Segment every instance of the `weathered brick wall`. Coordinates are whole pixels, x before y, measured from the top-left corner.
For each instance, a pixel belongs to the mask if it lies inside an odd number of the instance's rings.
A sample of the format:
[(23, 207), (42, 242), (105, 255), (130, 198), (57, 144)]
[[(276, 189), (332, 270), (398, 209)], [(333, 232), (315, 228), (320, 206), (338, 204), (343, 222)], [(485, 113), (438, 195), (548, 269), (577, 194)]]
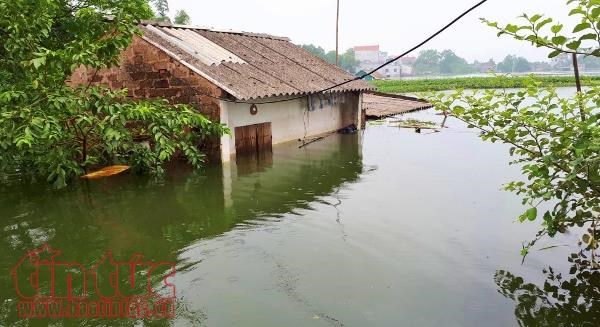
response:
[[(181, 64), (154, 46), (139, 37), (134, 37), (132, 44), (121, 56), (120, 66), (96, 71), (92, 69), (81, 67), (75, 71), (71, 79), (70, 83), (74, 85), (91, 83), (95, 85), (106, 85), (111, 88), (127, 88), (130, 96), (134, 98), (163, 98), (174, 104), (190, 104), (207, 117), (216, 122), (220, 121), (220, 101), (202, 94), (208, 94), (215, 97), (224, 97), (223, 91), (219, 88), (187, 67)], [(220, 141), (216, 138), (199, 146), (207, 151), (211, 159), (220, 158)]]

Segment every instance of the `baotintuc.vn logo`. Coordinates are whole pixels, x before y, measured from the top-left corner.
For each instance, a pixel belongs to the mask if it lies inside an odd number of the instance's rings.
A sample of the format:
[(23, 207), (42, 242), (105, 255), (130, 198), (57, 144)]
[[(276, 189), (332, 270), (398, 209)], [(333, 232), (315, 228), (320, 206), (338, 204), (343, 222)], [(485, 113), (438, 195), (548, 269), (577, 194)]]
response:
[(167, 281), (175, 275), (175, 264), (170, 262), (157, 262), (144, 261), (142, 255), (135, 255), (127, 262), (115, 262), (110, 251), (103, 255), (99, 261), (88, 269), (78, 262), (64, 262), (57, 260), (62, 251), (52, 249), (48, 244), (25, 254), (11, 271), (15, 289), (19, 299), (17, 304), (19, 318), (139, 318), (150, 319), (173, 318), (175, 314), (175, 286)]

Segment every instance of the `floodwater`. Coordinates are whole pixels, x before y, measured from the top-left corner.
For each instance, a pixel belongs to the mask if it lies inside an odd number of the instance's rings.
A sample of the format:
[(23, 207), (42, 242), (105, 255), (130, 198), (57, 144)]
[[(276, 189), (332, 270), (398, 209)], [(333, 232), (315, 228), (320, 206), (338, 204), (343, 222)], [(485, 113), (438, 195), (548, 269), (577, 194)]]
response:
[[(27, 252), (46, 243), (62, 251), (55, 261), (77, 262), (88, 268), (97, 263), (106, 251), (111, 251), (115, 260), (125, 262), (136, 252), (153, 262), (176, 262), (176, 275), (169, 279), (176, 287), (175, 319), (146, 321), (150, 325), (201, 326), (487, 326), (546, 325), (569, 309), (539, 310), (540, 306), (519, 304), (510, 298), (524, 281), (516, 277), (511, 285), (499, 286), (498, 275), (521, 276), (527, 282), (544, 285), (543, 267), (549, 266), (568, 271), (567, 255), (577, 251), (573, 235), (542, 242), (540, 246), (568, 245), (532, 253), (521, 266), (520, 245), (535, 235), (536, 223), (514, 223), (515, 218), (524, 211), (517, 196), (500, 190), (502, 183), (519, 178), (519, 169), (509, 165), (506, 145), (484, 143), (458, 121), (450, 119), (442, 133), (418, 133), (386, 123), (369, 125), (365, 132), (353, 135), (334, 135), (300, 149), (296, 143), (273, 147), (273, 156), (212, 168), (198, 174), (175, 170), (162, 183), (129, 175), (75, 185), (66, 190), (50, 191), (39, 185), (2, 187), (0, 194), (0, 326), (61, 324), (112, 325), (141, 325), (145, 322), (132, 320), (20, 320), (17, 313), (18, 298), (10, 271)], [(440, 122), (442, 118), (429, 110), (408, 117)], [(584, 318), (571, 311), (564, 325), (583, 325)], [(152, 280), (157, 289), (164, 290), (159, 280)]]

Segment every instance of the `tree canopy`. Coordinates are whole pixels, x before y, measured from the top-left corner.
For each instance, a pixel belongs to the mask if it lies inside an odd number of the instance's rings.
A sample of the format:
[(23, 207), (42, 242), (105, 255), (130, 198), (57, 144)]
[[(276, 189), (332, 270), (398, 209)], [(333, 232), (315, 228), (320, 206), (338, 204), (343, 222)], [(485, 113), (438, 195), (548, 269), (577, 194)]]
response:
[[(343, 69), (353, 74), (357, 72), (360, 62), (356, 59), (354, 50), (351, 48), (340, 54), (339, 61), (339, 66)], [(302, 48), (321, 58), (325, 60), (331, 64), (336, 64), (336, 55), (335, 51), (326, 52), (322, 47), (311, 44), (300, 45)]]
[(531, 65), (528, 60), (520, 56), (508, 55), (502, 62), (498, 63), (497, 68), (498, 72), (506, 73), (529, 72), (532, 70)]
[(425, 50), (420, 52), (413, 66), (415, 75), (435, 75), (439, 74), (448, 75), (457, 75), (470, 73), (475, 70), (464, 58), (460, 57), (453, 51), (448, 49), (441, 52), (434, 50)]
[(153, 3), (156, 9), (157, 14), (155, 18), (155, 19), (165, 21), (170, 21), (170, 19), (168, 16), (169, 11), (169, 7), (168, 0), (152, 0)]
[(468, 73), (472, 71), (468, 63), (465, 59), (458, 56), (451, 50), (444, 50), (440, 55), (440, 59), (439, 63), (440, 67), (440, 73), (445, 74), (453, 75), (462, 74)]
[(87, 0), (83, 1), (49, 0), (41, 1), (17, 0), (0, 2), (0, 77), (0, 178), (15, 174), (44, 179), (58, 187), (63, 187), (72, 178), (82, 174), (90, 167), (120, 163), (131, 165), (137, 170), (161, 173), (163, 164), (181, 154), (195, 167), (200, 167), (204, 157), (196, 146), (202, 139), (226, 132), (221, 125), (210, 121), (188, 106), (170, 104), (163, 100), (135, 100), (128, 98), (126, 90), (111, 90), (90, 84), (74, 87), (66, 85), (74, 70), (83, 65), (95, 70), (109, 67), (118, 63), (120, 53), (129, 46), (133, 36), (139, 32), (137, 26), (140, 20), (152, 18), (152, 11), (145, 0)]
[(426, 75), (426, 74), (430, 75), (439, 74), (440, 70), (439, 63), (440, 65), (441, 54), (436, 50), (425, 50), (420, 52), (414, 64), (414, 70), (415, 74), (422, 75)]
[(184, 25), (190, 25), (191, 23), (191, 18), (187, 13), (185, 10), (178, 10), (176, 13), (176, 14), (173, 21), (175, 24)]

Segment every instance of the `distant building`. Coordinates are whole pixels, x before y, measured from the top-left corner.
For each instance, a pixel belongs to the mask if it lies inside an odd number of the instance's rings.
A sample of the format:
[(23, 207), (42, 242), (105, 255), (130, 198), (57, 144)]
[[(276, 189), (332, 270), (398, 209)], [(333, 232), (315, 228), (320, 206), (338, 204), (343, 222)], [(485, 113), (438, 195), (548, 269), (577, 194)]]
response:
[(355, 58), (361, 62), (369, 62), (376, 63), (384, 61), (387, 57), (387, 53), (381, 52), (379, 45), (370, 45), (368, 46), (355, 46), (354, 49), (355, 54)]
[[(356, 59), (360, 61), (359, 68), (364, 71), (372, 71), (394, 57), (389, 57), (387, 52), (382, 52), (379, 45), (368, 45), (366, 46), (355, 46), (354, 49)], [(413, 74), (413, 65), (416, 60), (416, 57), (405, 57), (386, 66), (387, 67), (382, 68), (377, 71), (384, 79), (399, 79), (404, 76), (409, 76)]]
[[(412, 67), (401, 64), (398, 60), (378, 70), (377, 69), (377, 73), (382, 75), (386, 79), (398, 79), (403, 76), (407, 76), (412, 74)], [(386, 60), (383, 60), (379, 62), (361, 62), (360, 68), (365, 71), (371, 71), (386, 62)]]
[(572, 56), (569, 54), (562, 54), (558, 56), (553, 58), (552, 57), (551, 64), (554, 70), (561, 71), (570, 71), (573, 69)]
[(544, 72), (551, 71), (552, 69), (552, 67), (550, 63), (546, 62), (533, 62), (531, 63), (532, 71), (535, 72)]
[(377, 72), (372, 73), (371, 76), (376, 80), (382, 80), (386, 78), (384, 75), (376, 71)]
[(473, 67), (476, 72), (481, 73), (488, 73), (491, 71), (495, 71), (497, 66), (494, 60), (492, 59), (491, 59), (487, 62), (482, 62), (476, 61), (473, 63)]
[(398, 60), (404, 65), (411, 66), (413, 66), (414, 65), (417, 59), (417, 57), (409, 56), (411, 57), (403, 57)]

